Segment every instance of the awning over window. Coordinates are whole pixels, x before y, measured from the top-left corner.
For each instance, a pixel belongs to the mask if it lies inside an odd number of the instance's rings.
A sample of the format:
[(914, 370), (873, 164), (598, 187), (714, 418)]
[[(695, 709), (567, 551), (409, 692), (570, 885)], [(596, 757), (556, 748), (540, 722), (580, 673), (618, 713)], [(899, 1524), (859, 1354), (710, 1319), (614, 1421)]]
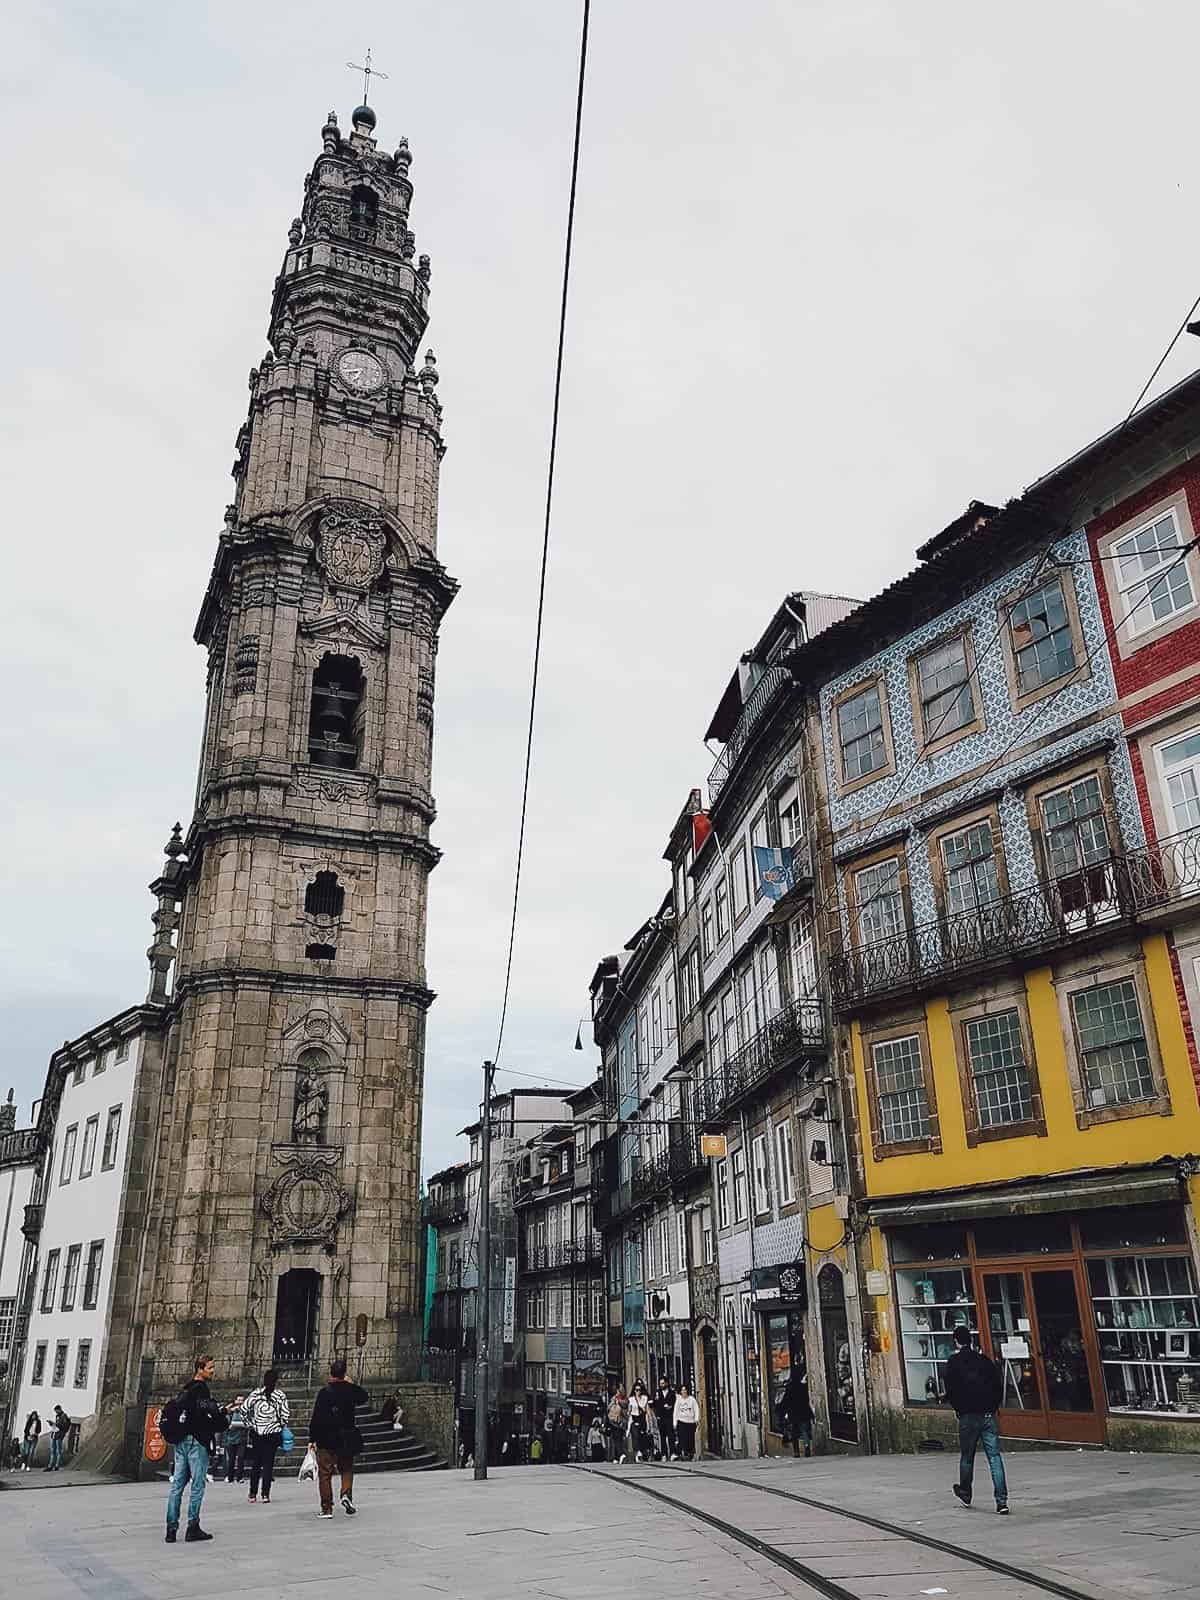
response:
[(1178, 1201), (1181, 1197), (1180, 1184), (1173, 1165), (1112, 1170), (1073, 1176), (1060, 1175), (1029, 1184), (980, 1188), (912, 1199), (881, 1198), (865, 1202), (871, 1222), (884, 1226), (903, 1226), (1066, 1211), (1090, 1210), (1121, 1205), (1135, 1205)]

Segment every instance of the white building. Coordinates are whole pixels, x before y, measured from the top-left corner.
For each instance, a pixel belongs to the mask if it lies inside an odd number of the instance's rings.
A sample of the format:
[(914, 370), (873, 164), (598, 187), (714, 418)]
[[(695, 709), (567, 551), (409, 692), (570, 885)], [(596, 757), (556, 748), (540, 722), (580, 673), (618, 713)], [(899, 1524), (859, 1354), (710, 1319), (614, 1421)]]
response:
[[(32, 1128), (16, 1129), (16, 1109), (10, 1090), (8, 1101), (0, 1107), (0, 1373), (6, 1378), (13, 1351), (23, 1259), (28, 1247), (22, 1231), (26, 1206), (30, 1201), (36, 1166), (36, 1130)], [(0, 1383), (0, 1421), (3, 1417), (6, 1384)]]
[(134, 1007), (63, 1046), (52, 1056), (37, 1126), (41, 1159), (32, 1197), (37, 1246), (27, 1339), (17, 1354), (19, 1389), (15, 1417), (36, 1409), (45, 1424), (57, 1403), (79, 1425), (82, 1440), (95, 1423), (109, 1317), (112, 1267), (121, 1220), (129, 1157), (129, 1123), (145, 1034), (147, 1008)]

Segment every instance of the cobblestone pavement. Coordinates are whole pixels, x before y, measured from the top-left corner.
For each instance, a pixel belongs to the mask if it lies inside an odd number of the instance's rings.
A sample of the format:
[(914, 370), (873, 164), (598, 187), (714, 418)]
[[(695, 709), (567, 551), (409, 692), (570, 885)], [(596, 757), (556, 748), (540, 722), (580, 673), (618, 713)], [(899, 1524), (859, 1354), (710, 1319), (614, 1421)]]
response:
[(948, 1600), (1036, 1600), (1036, 1587), (815, 1508), (753, 1490), (754, 1483), (787, 1490), (995, 1557), (1103, 1600), (1200, 1599), (1200, 1458), (1030, 1451), (1009, 1457), (1013, 1515), (998, 1519), (986, 1498), (965, 1511), (949, 1495), (954, 1463), (948, 1456), (698, 1463), (716, 1482), (688, 1468), (625, 1467), (593, 1473), (551, 1466), (497, 1470), (486, 1485), (461, 1472), (367, 1476), (359, 1483), (360, 1516), (318, 1522), (312, 1486), (278, 1482), (271, 1506), (250, 1506), (241, 1487), (209, 1485), (203, 1520), (216, 1537), (211, 1545), (162, 1544), (165, 1489), (160, 1485), (63, 1485), (53, 1494), (0, 1494), (0, 1593), (24, 1600), (135, 1600), (235, 1594), (242, 1600), (368, 1591), (382, 1596), (541, 1600), (777, 1600), (814, 1595), (811, 1586), (718, 1531), (624, 1486), (622, 1478), (636, 1479), (748, 1531), (819, 1571), (863, 1600), (946, 1595)]

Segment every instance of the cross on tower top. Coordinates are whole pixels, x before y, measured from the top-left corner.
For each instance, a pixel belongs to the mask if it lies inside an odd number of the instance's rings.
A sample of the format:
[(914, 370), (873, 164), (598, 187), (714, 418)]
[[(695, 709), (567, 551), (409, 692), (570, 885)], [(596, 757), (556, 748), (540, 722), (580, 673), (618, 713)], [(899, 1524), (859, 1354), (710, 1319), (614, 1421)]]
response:
[(371, 51), (369, 47), (366, 52), (364, 64), (359, 64), (347, 62), (346, 66), (351, 70), (359, 71), (364, 74), (364, 83), (363, 104), (368, 105), (369, 99), (370, 79), (374, 76), (380, 79), (387, 80), (389, 75), (382, 71), (373, 67)]

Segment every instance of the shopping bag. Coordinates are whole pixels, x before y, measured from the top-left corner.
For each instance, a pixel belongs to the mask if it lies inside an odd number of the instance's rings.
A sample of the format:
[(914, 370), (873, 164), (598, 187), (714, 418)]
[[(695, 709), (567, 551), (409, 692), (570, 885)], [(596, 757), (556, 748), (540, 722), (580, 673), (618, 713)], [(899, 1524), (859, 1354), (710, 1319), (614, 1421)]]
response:
[(302, 1481), (315, 1479), (317, 1475), (317, 1458), (315, 1446), (310, 1443), (298, 1473), (298, 1480)]
[(293, 1431), (285, 1424), (281, 1431), (281, 1443), (280, 1447), (283, 1453), (289, 1453), (294, 1447), (295, 1441)]

